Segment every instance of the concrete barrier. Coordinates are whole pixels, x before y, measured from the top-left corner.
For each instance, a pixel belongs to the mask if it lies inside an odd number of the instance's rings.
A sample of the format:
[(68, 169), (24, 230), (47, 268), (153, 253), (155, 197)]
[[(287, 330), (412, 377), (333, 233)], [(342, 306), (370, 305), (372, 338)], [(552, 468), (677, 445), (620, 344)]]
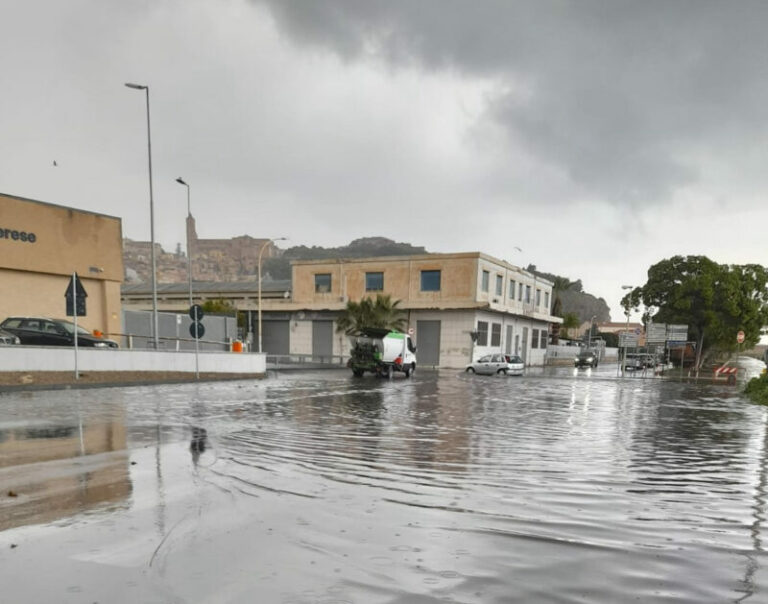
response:
[[(142, 350), (78, 348), (78, 371), (98, 371), (195, 372), (195, 353), (186, 351), (176, 352)], [(19, 371), (23, 372), (50, 371), (74, 371), (75, 357), (73, 348), (62, 347), (4, 346), (0, 350), (0, 371)], [(207, 352), (199, 352), (199, 372), (204, 373), (247, 373), (262, 374), (266, 372), (266, 353), (258, 353), (240, 354), (228, 352)]]

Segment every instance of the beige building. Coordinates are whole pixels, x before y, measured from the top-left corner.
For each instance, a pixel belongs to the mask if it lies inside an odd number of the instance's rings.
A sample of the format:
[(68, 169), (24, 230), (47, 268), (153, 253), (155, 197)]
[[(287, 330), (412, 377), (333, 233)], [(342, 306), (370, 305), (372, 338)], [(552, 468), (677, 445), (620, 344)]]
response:
[(0, 318), (17, 315), (65, 318), (65, 293), (73, 273), (77, 272), (87, 293), (87, 316), (78, 318), (78, 323), (90, 330), (99, 330), (108, 336), (117, 336), (121, 330), (120, 286), (123, 280), (121, 220), (118, 218), (8, 195), (0, 194), (0, 276), (4, 285), (4, 294), (0, 299)]
[[(472, 359), (493, 352), (520, 354), (530, 366), (544, 363), (550, 324), (563, 320), (551, 315), (552, 283), (509, 263), (478, 252), (350, 259), (293, 261), (291, 281), (265, 281), (261, 291), (263, 349), (271, 356), (310, 356), (319, 360), (349, 355), (349, 339), (337, 330), (337, 318), (348, 302), (382, 293), (399, 301), (418, 347), (418, 363), (423, 366), (462, 368)], [(255, 350), (258, 334), (259, 291), (257, 282), (234, 283), (194, 283), (194, 298), (197, 303), (209, 299), (225, 299), (246, 315), (250, 340)], [(187, 291), (182, 284), (163, 284), (157, 287), (159, 309), (185, 312), (188, 305)], [(143, 283), (123, 287), (123, 302), (126, 309), (150, 309), (150, 288)]]

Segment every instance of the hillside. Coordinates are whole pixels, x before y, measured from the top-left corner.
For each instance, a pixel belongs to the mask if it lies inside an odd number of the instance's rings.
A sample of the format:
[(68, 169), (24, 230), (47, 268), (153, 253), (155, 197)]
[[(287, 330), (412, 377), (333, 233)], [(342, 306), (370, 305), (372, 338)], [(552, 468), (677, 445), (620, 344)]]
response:
[[(571, 281), (565, 277), (549, 273), (538, 271), (535, 265), (529, 265), (526, 270), (555, 283), (562, 283), (567, 286), (559, 293), (562, 304), (562, 316), (566, 313), (573, 313), (577, 315), (582, 323), (588, 321), (595, 315), (597, 322), (611, 322), (610, 309), (603, 298), (598, 298), (584, 291), (581, 280)], [(553, 294), (553, 303), (556, 295)]]

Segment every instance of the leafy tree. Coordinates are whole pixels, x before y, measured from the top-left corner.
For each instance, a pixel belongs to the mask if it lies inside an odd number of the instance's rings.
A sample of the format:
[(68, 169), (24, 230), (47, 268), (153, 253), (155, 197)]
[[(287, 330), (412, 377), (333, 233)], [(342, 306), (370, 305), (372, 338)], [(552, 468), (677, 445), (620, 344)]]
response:
[(236, 313), (236, 308), (230, 301), (222, 299), (212, 299), (210, 300), (206, 300), (201, 306), (205, 313), (214, 314), (226, 314), (230, 315)]
[(561, 326), (562, 329), (565, 329), (567, 337), (569, 334), (570, 329), (577, 328), (580, 326), (580, 321), (578, 316), (574, 313), (566, 313), (563, 317), (563, 322)]
[(655, 322), (687, 324), (697, 346), (696, 368), (700, 368), (713, 353), (730, 352), (737, 348), (736, 334), (740, 329), (745, 332), (745, 347), (754, 346), (759, 340), (761, 330), (768, 322), (768, 269), (757, 264), (737, 265), (720, 265), (704, 256), (676, 256), (661, 261), (649, 268), (647, 284), (633, 290), (622, 299), (622, 306), (638, 308), (640, 304), (645, 306), (644, 320), (651, 319)]
[(368, 297), (363, 299), (359, 302), (349, 301), (346, 307), (340, 316), (337, 323), (337, 331), (343, 331), (348, 335), (356, 335), (366, 328), (381, 328), (402, 331), (406, 323), (404, 311), (399, 308), (400, 300), (393, 301), (390, 295), (377, 294), (375, 299)]

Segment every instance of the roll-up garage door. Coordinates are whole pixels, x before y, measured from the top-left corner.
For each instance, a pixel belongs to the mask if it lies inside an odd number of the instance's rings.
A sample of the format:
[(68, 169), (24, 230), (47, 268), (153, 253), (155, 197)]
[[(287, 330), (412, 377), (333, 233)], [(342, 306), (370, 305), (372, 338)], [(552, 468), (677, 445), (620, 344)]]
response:
[(333, 352), (333, 321), (312, 321), (312, 345), (313, 361), (318, 362), (330, 362)]
[(290, 350), (289, 321), (285, 320), (277, 321), (262, 321), (263, 330), (262, 349), (269, 355), (288, 355)]
[(437, 320), (420, 320), (416, 322), (416, 332), (415, 337), (417, 348), (417, 365), (424, 366), (439, 366), (440, 362), (440, 343), (441, 321)]

